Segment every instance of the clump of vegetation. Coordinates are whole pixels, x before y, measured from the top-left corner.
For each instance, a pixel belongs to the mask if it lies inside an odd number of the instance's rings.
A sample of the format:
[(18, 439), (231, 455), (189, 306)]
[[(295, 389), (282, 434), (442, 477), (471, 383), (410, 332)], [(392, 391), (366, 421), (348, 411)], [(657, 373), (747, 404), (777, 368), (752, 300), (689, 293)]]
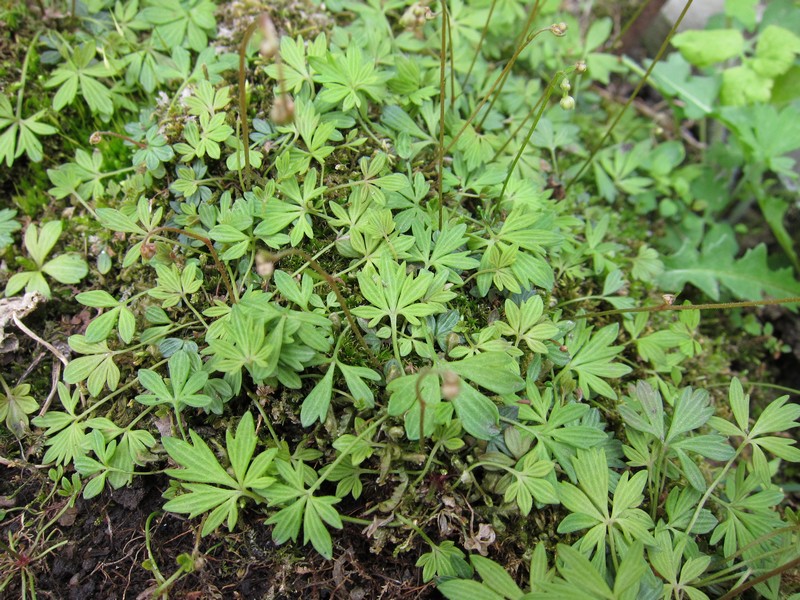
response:
[[(619, 35), (609, 17), (581, 20), (558, 2), (376, 2), (282, 3), (261, 14), (242, 1), (219, 7), (206, 0), (96, 0), (10, 10), (4, 15), (25, 58), (0, 92), (0, 158), (9, 169), (0, 178), (12, 203), (0, 212), (0, 242), (6, 298), (0, 304), (0, 352), (8, 356), (0, 393), (4, 462), (24, 474), (49, 467), (44, 496), (0, 509), (6, 538), (0, 589), (36, 594), (38, 568), (67, 540), (53, 526), (79, 503), (143, 485), (160, 486), (161, 510), (191, 518), (194, 545), (176, 557), (177, 569), (165, 576), (151, 542), (154, 513), (140, 524), (150, 595), (161, 597), (210, 569), (207, 560), (245, 521), (280, 545), (307, 546), (327, 560), (342, 555), (345, 537), (419, 567), (417, 578), (450, 598), (731, 598), (751, 588), (764, 597), (781, 598), (794, 591), (800, 551), (797, 516), (784, 502), (785, 465), (800, 461), (791, 431), (800, 425), (800, 409), (788, 396), (749, 398), (756, 391), (799, 392), (778, 382), (753, 379), (730, 352), (737, 334), (763, 336), (763, 352), (791, 360), (791, 350), (756, 306), (800, 304), (792, 151), (799, 147), (797, 11), (790, 0), (773, 1), (758, 19), (755, 3), (733, 3), (706, 29), (672, 37), (675, 52), (644, 65), (610, 54)], [(713, 309), (746, 324), (728, 340), (701, 325), (701, 312)], [(648, 81), (665, 100), (657, 122), (649, 105), (632, 101)], [(52, 378), (31, 367), (53, 354)], [(23, 166), (42, 163), (36, 182), (25, 181)], [(615, 97), (611, 81), (632, 92), (627, 103)], [(32, 536), (24, 517), (39, 509)], [(43, 517), (58, 495), (56, 518)]]

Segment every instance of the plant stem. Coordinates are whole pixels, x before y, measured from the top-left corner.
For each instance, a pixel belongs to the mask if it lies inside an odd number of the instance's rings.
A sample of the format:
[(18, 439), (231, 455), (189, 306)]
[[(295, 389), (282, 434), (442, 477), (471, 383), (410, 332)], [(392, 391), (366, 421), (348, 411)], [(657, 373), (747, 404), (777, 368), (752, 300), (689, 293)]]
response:
[(129, 136), (115, 132), (111, 131), (95, 131), (90, 137), (90, 143), (99, 143), (99, 139), (97, 142), (92, 141), (92, 140), (106, 136), (115, 137), (122, 140), (130, 143), (140, 148), (140, 149), (144, 149), (148, 147), (146, 143), (141, 142), (135, 140)]
[(741, 453), (744, 447), (744, 443), (737, 448), (735, 453), (723, 468), (701, 498), (685, 531), (686, 535), (691, 535), (691, 531), (697, 520), (705, 504), (715, 489), (720, 483)]
[(238, 302), (238, 297), (225, 268), (213, 246), (212, 241), (208, 238), (187, 230), (168, 226), (161, 226), (149, 232), (144, 239), (145, 243), (151, 236), (160, 231), (167, 231), (184, 235), (202, 242), (206, 245), (211, 255), (227, 289), (230, 297), (234, 302)]
[(744, 583), (729, 591), (719, 599), (722, 600), (731, 600), (738, 597), (745, 591), (756, 585), (790, 569), (794, 568), (800, 564), (800, 557), (796, 557), (796, 558), (788, 562), (756, 577)]
[[(532, 24), (538, 13), (540, 6), (542, 0), (536, 0), (534, 5), (523, 28), (515, 41), (515, 45), (519, 46), (528, 34), (528, 32)], [(500, 95), (511, 72), (505, 72), (502, 76), (497, 92), (492, 99), (487, 109), (478, 124), (478, 128), (482, 127), (484, 122)], [(526, 46), (530, 41), (525, 44)]]
[(203, 317), (197, 310), (189, 300), (185, 294), (181, 293), (181, 297), (187, 306), (193, 314), (197, 317), (204, 327), (204, 328), (208, 329), (208, 324)]
[(444, 147), (445, 115), (446, 81), (445, 67), (446, 63), (446, 38), (448, 24), (447, 15), (446, 0), (441, 0), (442, 8), (441, 40), (440, 55), (440, 99), (439, 148), (438, 159), (437, 180), (438, 202), (439, 200), (438, 213), (438, 227), (440, 231), (443, 229), (443, 169), (445, 148)]
[(482, 30), (480, 38), (466, 75), (462, 83), (462, 89), (465, 90), (478, 56), (479, 55), (486, 37), (493, 13), (494, 12), (497, 0), (492, 0), (485, 24)]
[(239, 112), (239, 118), (241, 126), (243, 148), (244, 154), (244, 169), (249, 182), (251, 174), (251, 169), (249, 159), (249, 128), (247, 116), (247, 102), (246, 91), (245, 64), (247, 48), (250, 39), (262, 20), (258, 16), (248, 27), (245, 31), (239, 50), (238, 94)]
[(537, 104), (539, 110), (532, 124), (524, 141), (521, 145), (509, 169), (501, 191), (500, 198), (502, 199), (508, 184), (513, 173), (539, 122), (547, 105), (547, 103), (552, 94), (556, 82), (559, 77), (565, 76), (565, 72), (559, 71), (551, 79), (541, 99)]
[(26, 52), (25, 58), (23, 62), (20, 83), (20, 87), (18, 92), (16, 108), (16, 113), (15, 115), (17, 120), (21, 120), (21, 114), (24, 94), (30, 57), (38, 38), (42, 31), (41, 28), (36, 31), (32, 37), (31, 42)]
[[(531, 34), (519, 48), (515, 52), (509, 60), (501, 73), (465, 122), (441, 154), (446, 154), (455, 144), (463, 133), (472, 122), (497, 88), (507, 73), (509, 73), (519, 56), (536, 37), (541, 34), (550, 31), (549, 27), (537, 31)], [(428, 164), (426, 168), (432, 168), (436, 159)]]
[(612, 122), (599, 142), (595, 145), (575, 176), (570, 181), (565, 188), (565, 194), (569, 192), (573, 185), (580, 177), (588, 166), (593, 160), (598, 151), (604, 147), (605, 143), (625, 113), (646, 83), (655, 66), (660, 60), (667, 49), (671, 40), (692, 4), (693, 0), (687, 0), (682, 11), (673, 25), (663, 42), (659, 50), (642, 78)]
[(362, 440), (366, 438), (380, 425), (390, 417), (387, 415), (383, 415), (368, 426), (347, 446), (342, 450), (337, 458), (324, 469), (320, 476), (306, 491), (307, 495), (312, 495), (327, 478), (327, 477), (344, 459), (348, 457), (350, 453)]
[(789, 297), (778, 299), (769, 299), (754, 301), (745, 301), (721, 303), (710, 303), (694, 305), (674, 305), (666, 303), (655, 306), (640, 307), (602, 311), (591, 313), (586, 313), (573, 316), (572, 319), (578, 319), (593, 318), (621, 314), (648, 312), (673, 311), (694, 310), (714, 310), (738, 308), (778, 305), (800, 303), (800, 297)]

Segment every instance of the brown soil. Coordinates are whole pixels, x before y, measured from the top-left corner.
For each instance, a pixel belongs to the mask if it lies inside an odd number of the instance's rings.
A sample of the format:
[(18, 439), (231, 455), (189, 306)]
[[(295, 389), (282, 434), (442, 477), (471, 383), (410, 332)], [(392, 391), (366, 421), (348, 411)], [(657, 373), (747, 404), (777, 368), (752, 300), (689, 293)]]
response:
[[(355, 526), (348, 525), (334, 540), (334, 560), (327, 561), (308, 548), (278, 547), (271, 541), (271, 529), (254, 516), (255, 511), (244, 511), (238, 528), (232, 535), (223, 530), (198, 541), (203, 568), (179, 579), (170, 592), (170, 598), (205, 599), (234, 598), (287, 600), (304, 596), (310, 600), (402, 598), (417, 599), (434, 597), (432, 584), (423, 585), (408, 555), (395, 559), (387, 551), (378, 556), (372, 554)], [(90, 599), (150, 599), (156, 585), (155, 576), (141, 565), (148, 557), (144, 534), (147, 516), (156, 511), (150, 527), (150, 545), (155, 561), (164, 577), (168, 578), (178, 567), (176, 559), (180, 553), (191, 553), (195, 545), (198, 521), (190, 521), (173, 514), (161, 513), (161, 491), (168, 483), (164, 476), (136, 478), (132, 486), (104, 494), (93, 501), (79, 500), (74, 508), (65, 514), (48, 544), (69, 541), (40, 561), (31, 563), (30, 568), (35, 577), (35, 589), (39, 598)], [(8, 515), (0, 531), (3, 540), (8, 540), (8, 532), (29, 543), (34, 535), (31, 516), (12, 518)], [(34, 499), (39, 490), (35, 475), (17, 489), (13, 504), (22, 505)], [(19, 470), (15, 476), (4, 478), (0, 493), (11, 495), (22, 474)], [(5, 592), (2, 598), (18, 598), (21, 594), (18, 576)], [(64, 505), (63, 500), (53, 502), (44, 510), (51, 515)]]

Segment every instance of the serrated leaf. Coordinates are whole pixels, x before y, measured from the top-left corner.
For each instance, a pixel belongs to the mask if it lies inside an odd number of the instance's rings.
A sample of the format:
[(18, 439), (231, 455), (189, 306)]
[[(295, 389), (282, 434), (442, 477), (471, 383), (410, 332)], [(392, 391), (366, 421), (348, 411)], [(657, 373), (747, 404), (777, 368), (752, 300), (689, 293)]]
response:
[[(763, 243), (747, 251), (741, 259), (735, 259), (736, 248), (731, 246), (723, 237), (704, 245), (700, 253), (687, 244), (677, 254), (664, 258), (665, 270), (658, 280), (660, 287), (671, 292), (679, 292), (688, 283), (694, 285), (714, 300), (720, 300), (720, 286), (725, 287), (735, 298), (743, 300), (760, 300), (765, 296), (780, 298), (800, 296), (800, 283), (793, 276), (791, 267), (774, 270), (767, 265), (767, 248)], [(796, 305), (786, 305), (793, 310), (797, 310)]]

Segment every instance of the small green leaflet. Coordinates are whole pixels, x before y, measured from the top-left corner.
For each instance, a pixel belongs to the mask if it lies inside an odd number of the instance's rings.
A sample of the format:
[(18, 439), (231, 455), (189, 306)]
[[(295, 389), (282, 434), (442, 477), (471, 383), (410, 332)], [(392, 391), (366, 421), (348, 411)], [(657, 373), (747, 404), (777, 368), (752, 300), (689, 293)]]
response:
[(185, 406), (207, 408), (212, 402), (212, 398), (200, 392), (204, 387), (208, 379), (208, 375), (205, 371), (199, 370), (192, 371), (189, 355), (185, 350), (180, 350), (171, 356), (168, 363), (169, 371), (169, 385), (161, 376), (149, 369), (140, 369), (138, 373), (139, 382), (151, 393), (137, 395), (136, 400), (141, 403), (150, 406), (161, 404), (169, 404), (178, 415)]
[(30, 394), (31, 386), (28, 384), (21, 384), (13, 388), (9, 388), (1, 377), (0, 382), (2, 386), (2, 391), (0, 391), (0, 422), (5, 421), (6, 428), (13, 433), (16, 437), (21, 439), (29, 430), (29, 424), (28, 415), (36, 410), (40, 406)]

